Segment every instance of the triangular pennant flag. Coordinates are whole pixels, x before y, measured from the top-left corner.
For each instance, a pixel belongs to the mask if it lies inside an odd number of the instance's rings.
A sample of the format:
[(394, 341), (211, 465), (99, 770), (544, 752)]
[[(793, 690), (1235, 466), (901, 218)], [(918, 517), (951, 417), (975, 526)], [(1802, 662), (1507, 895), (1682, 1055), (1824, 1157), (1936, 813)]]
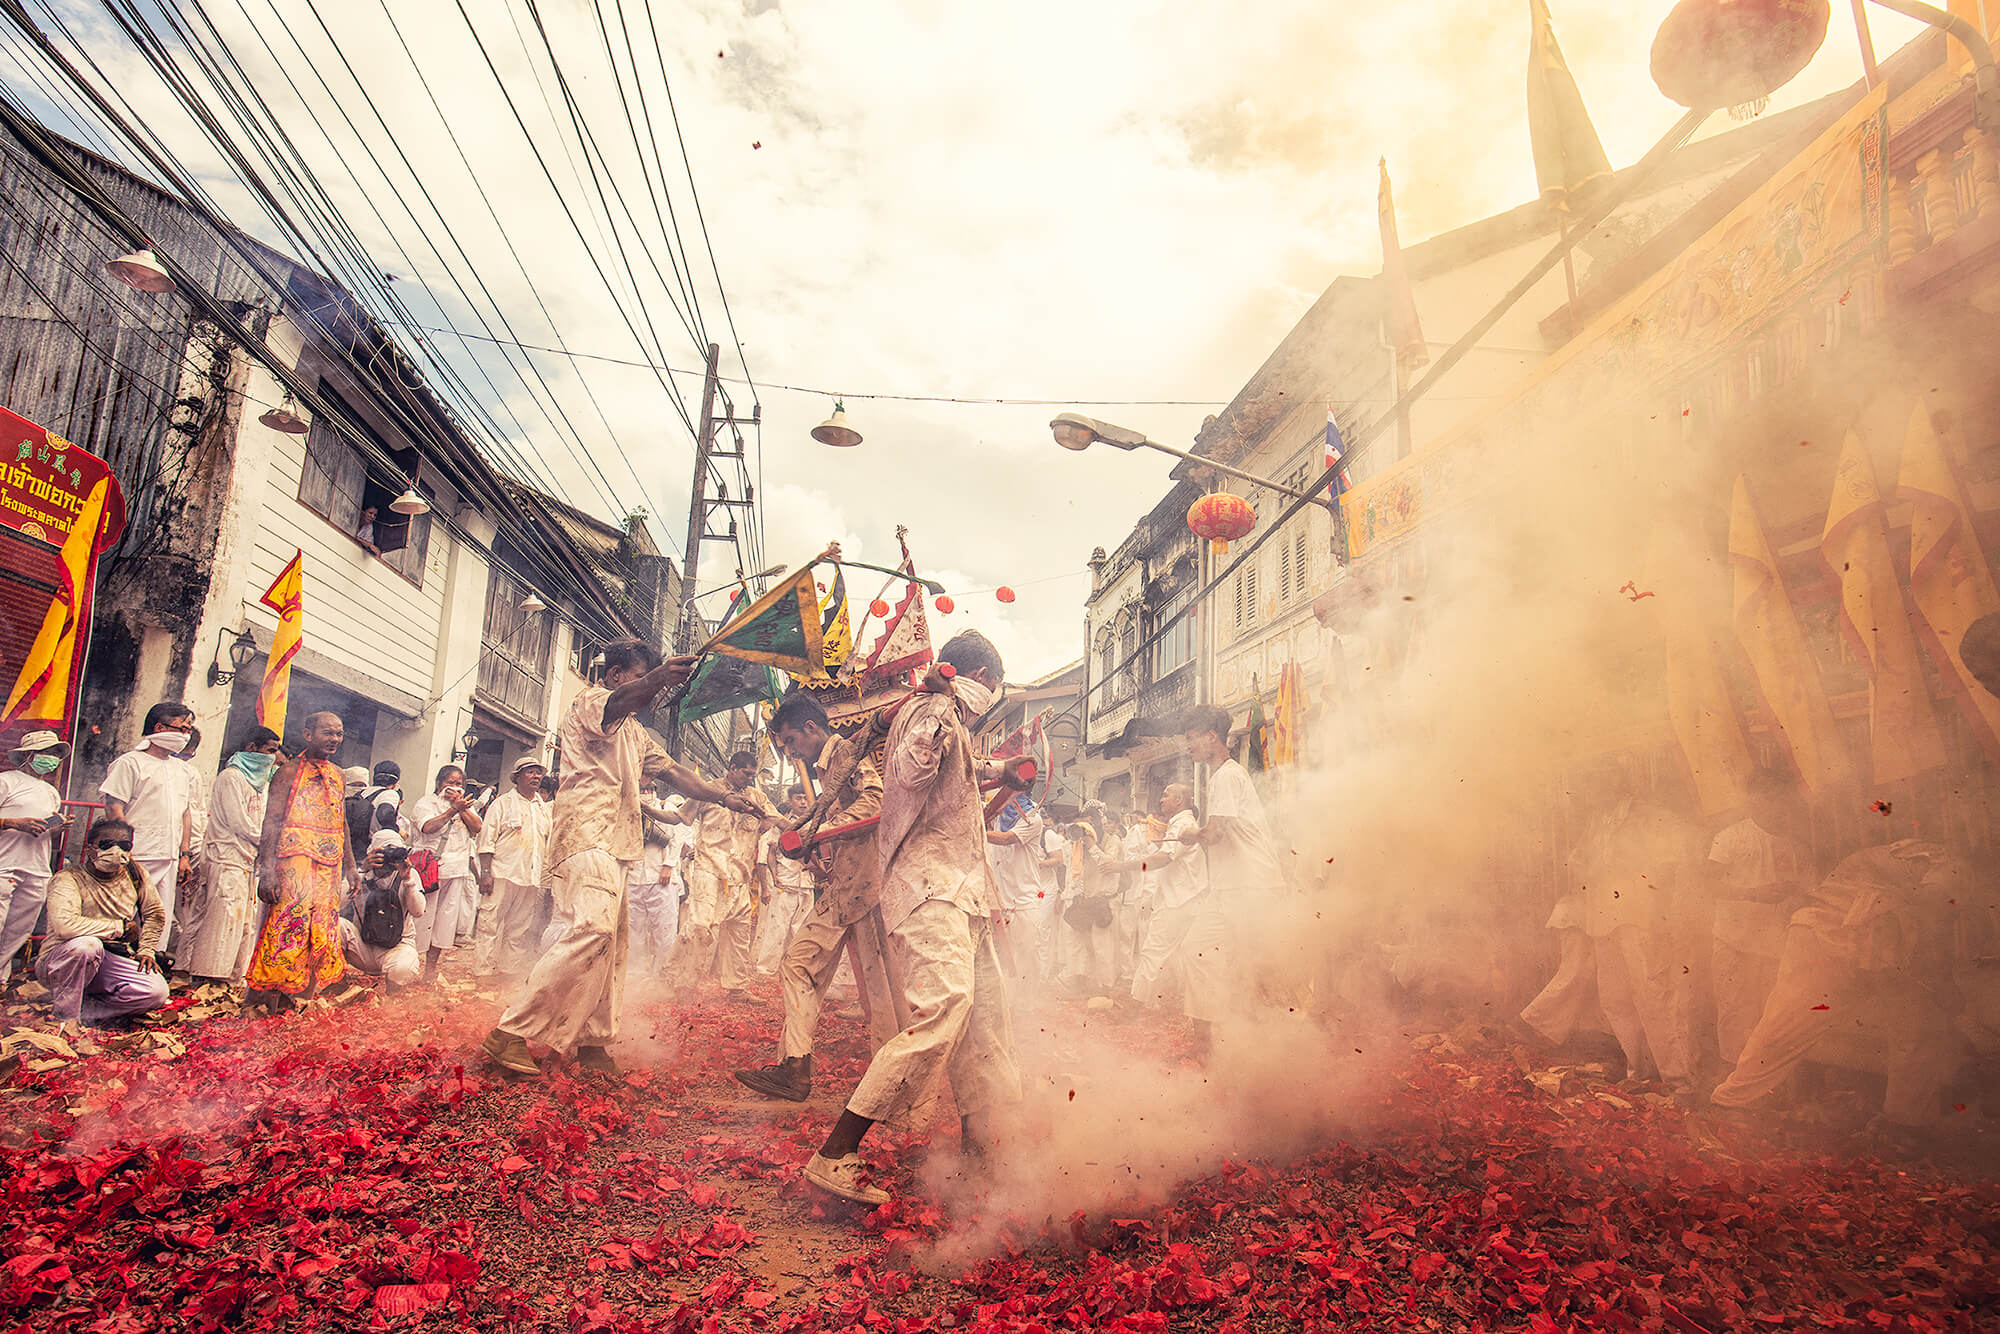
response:
[(1384, 157), (1379, 164), (1378, 221), (1383, 259), (1382, 280), (1385, 285), (1385, 319), (1390, 343), (1398, 362), (1406, 372), (1427, 365), (1430, 359), (1399, 239), (1392, 188)]
[(1527, 86), (1527, 109), (1532, 151), (1541, 197), (1568, 199), (1595, 182), (1609, 178), (1612, 168), (1557, 41), (1544, 0), (1530, 0), (1531, 38)]
[(808, 564), (779, 582), (752, 605), (717, 630), (700, 652), (723, 654), (771, 666), (787, 672), (808, 674), (821, 668), (824, 662), (823, 632), (813, 564)]
[(864, 670), (877, 675), (888, 675), (931, 662), (933, 652), (927, 621), (922, 585), (912, 582), (907, 584), (904, 597), (893, 609), (876, 644), (864, 662)]
[(72, 665), (76, 655), (77, 613), (81, 591), (93, 560), (109, 488), (116, 486), (108, 476), (98, 481), (73, 523), (59, 551), (63, 586), (57, 590), (8, 696), (1, 724), (24, 719), (54, 719), (62, 717), (68, 696)]
[(256, 706), (257, 722), (283, 736), (288, 705), (289, 676), (293, 661), (303, 643), (303, 573), (302, 550), (295, 550), (295, 555), (279, 573), (260, 599), (261, 603), (279, 613), (279, 622), (274, 634)]
[(712, 654), (702, 660), (677, 705), (677, 719), (684, 723), (768, 699), (774, 699), (782, 694), (782, 680), (770, 667), (740, 657)]

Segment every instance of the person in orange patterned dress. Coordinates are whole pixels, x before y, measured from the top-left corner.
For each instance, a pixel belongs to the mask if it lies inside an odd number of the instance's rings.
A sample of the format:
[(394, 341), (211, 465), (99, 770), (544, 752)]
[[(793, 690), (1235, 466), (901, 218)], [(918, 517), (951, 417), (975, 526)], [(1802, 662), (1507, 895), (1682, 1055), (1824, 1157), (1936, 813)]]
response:
[(246, 977), (247, 1001), (275, 1011), (291, 1008), (295, 997), (312, 997), (342, 976), (346, 968), (338, 923), (342, 886), (355, 878), (355, 871), (344, 813), (345, 775), (333, 762), (345, 736), (339, 716), (321, 711), (304, 720), (302, 754), (283, 765), (272, 779), (260, 844), (258, 897), (269, 906)]

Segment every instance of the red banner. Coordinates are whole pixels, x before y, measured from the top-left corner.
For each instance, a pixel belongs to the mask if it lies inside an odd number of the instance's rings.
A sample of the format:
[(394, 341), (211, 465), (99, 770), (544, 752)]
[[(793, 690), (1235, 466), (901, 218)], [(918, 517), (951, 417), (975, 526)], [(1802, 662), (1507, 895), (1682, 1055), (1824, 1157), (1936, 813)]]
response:
[(0, 736), (10, 739), (28, 731), (50, 729), (72, 739), (75, 701), (86, 649), (97, 556), (122, 533), (126, 518), (122, 489), (105, 461), (9, 411), (0, 408), (0, 680), (8, 687), (0, 703)]

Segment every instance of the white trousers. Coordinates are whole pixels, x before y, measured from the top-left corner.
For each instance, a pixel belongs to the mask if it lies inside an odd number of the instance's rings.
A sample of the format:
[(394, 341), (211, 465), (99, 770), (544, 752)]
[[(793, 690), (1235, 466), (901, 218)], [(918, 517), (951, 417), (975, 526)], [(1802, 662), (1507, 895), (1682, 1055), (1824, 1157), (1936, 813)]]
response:
[(1574, 927), (1562, 931), (1561, 960), (1556, 976), (1521, 1012), (1521, 1019), (1552, 1043), (1562, 1044), (1587, 1017), (1593, 1001), (1625, 1054), (1628, 1077), (1645, 1078), (1654, 1074), (1671, 1081), (1690, 1080), (1697, 1064), (1693, 987), (1677, 956), (1655, 932), (1626, 924), (1597, 939)]
[(235, 981), (242, 979), (256, 944), (253, 926), (258, 915), (254, 889), (255, 871), (248, 867), (210, 862), (199, 895), (190, 895), (182, 907), (181, 935), (175, 955), (175, 967), (198, 977)]
[(173, 942), (177, 901), (178, 865), (177, 857), (170, 857), (163, 860), (141, 859), (135, 856), (133, 860), (139, 863), (152, 883), (163, 907), (165, 919), (159, 939), (164, 950)]
[(973, 917), (951, 903), (929, 899), (887, 935), (912, 1021), (878, 1050), (846, 1106), (859, 1116), (913, 1130), (929, 1122), (943, 1078), (949, 1077), (960, 1115), (972, 1116), (1021, 1099), (1021, 1080), (1015, 1059), (1007, 989), (987, 917)]
[(425, 913), (419, 918), (415, 946), (420, 954), (435, 950), (449, 951), (472, 943), (479, 897), (476, 879), (470, 876), (440, 878), (437, 889), (425, 895)]
[(1192, 900), (1176, 907), (1154, 909), (1139, 949), (1131, 992), (1134, 999), (1149, 1005), (1163, 1004), (1168, 995), (1167, 974), (1178, 974), (1184, 994), (1183, 1009), (1188, 1018), (1211, 1023), (1225, 1017), (1229, 930), (1212, 890), (1205, 891)]
[(676, 989), (691, 990), (713, 970), (724, 989), (740, 990), (750, 979), (751, 949), (757, 904), (747, 887), (733, 886), (707, 872), (691, 869), (685, 875), (688, 891), (670, 971)]
[(31, 937), (47, 898), (48, 875), (24, 871), (0, 871), (0, 983), (9, 979), (13, 959)]
[(630, 969), (641, 976), (664, 977), (670, 968), (676, 945), (680, 914), (679, 894), (675, 885), (650, 881), (627, 886), (631, 937)]
[(500, 1030), (563, 1052), (580, 1045), (605, 1046), (617, 1033), (627, 959), (628, 939), (625, 866), (603, 850), (589, 850), (566, 859), (553, 870), (555, 925), (560, 925), (561, 933), (537, 962), (497, 1026)]
[(385, 948), (371, 945), (362, 940), (357, 923), (344, 917), (340, 921), (343, 956), (349, 966), (365, 974), (382, 977), (391, 984), (400, 987), (414, 984), (421, 976), (421, 957), (413, 945), (400, 943), (393, 947)]
[(760, 915), (754, 952), (756, 970), (767, 976), (776, 973), (786, 950), (794, 936), (813, 909), (811, 890), (782, 890), (775, 893)]
[(831, 912), (815, 908), (797, 930), (783, 956), (779, 972), (784, 1010), (780, 1056), (787, 1059), (810, 1055), (825, 996), (842, 961), (848, 929), (837, 922)]

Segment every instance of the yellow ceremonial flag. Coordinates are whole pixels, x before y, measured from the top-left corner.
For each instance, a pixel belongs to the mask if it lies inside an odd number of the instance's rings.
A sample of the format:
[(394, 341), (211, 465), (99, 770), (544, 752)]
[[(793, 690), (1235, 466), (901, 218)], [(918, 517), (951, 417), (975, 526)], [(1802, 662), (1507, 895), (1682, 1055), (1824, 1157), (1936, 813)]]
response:
[(1709, 624), (1720, 619), (1720, 596), (1712, 617), (1704, 614), (1703, 581), (1696, 576), (1694, 563), (1662, 525), (1655, 528), (1645, 576), (1662, 632), (1668, 712), (1703, 813), (1714, 815), (1743, 805), (1746, 779), (1754, 767), (1747, 739), (1726, 679)]
[(1844, 628), (1870, 670), (1870, 721), (1873, 782), (1894, 783), (1941, 764), (1945, 758), (1943, 742), (1922, 670), (1915, 634), (1891, 553), (1883, 506), (1872, 464), (1858, 439), (1851, 431), (1843, 444), (1821, 544), (1822, 555), (1840, 585)]
[(1276, 768), (1292, 765), (1298, 761), (1301, 723), (1300, 672), (1297, 662), (1286, 664), (1281, 671), (1270, 734), (1270, 742), (1266, 758), (1267, 767)]
[(279, 623), (273, 637), (266, 670), (257, 701), (256, 714), (258, 723), (283, 735), (288, 704), (289, 676), (293, 662), (303, 642), (303, 571), (302, 551), (295, 551), (295, 555), (274, 580), (259, 601), (279, 613)]
[(1985, 744), (2000, 753), (2000, 700), (1984, 690), (1965, 668), (1959, 648), (1967, 628), (1981, 616), (2000, 611), (2000, 593), (1972, 523), (1971, 512), (1923, 401), (1916, 403), (1905, 438), (1898, 483), (1898, 495), (1913, 502), (1910, 563), (1912, 600), (1931, 630), (1940, 662)]
[(1729, 552), (1734, 575), (1734, 623), (1737, 637), (1747, 656), (1765, 700), (1809, 790), (1818, 795), (1852, 780), (1852, 773), (1823, 684), (1752, 499), (1746, 478), (1739, 474), (1734, 485), (1729, 533)]
[(64, 586), (57, 590), (11, 689), (0, 722), (62, 719), (66, 707), (79, 627), (77, 612), (98, 540), (110, 478), (99, 478), (72, 524), (59, 552)]

